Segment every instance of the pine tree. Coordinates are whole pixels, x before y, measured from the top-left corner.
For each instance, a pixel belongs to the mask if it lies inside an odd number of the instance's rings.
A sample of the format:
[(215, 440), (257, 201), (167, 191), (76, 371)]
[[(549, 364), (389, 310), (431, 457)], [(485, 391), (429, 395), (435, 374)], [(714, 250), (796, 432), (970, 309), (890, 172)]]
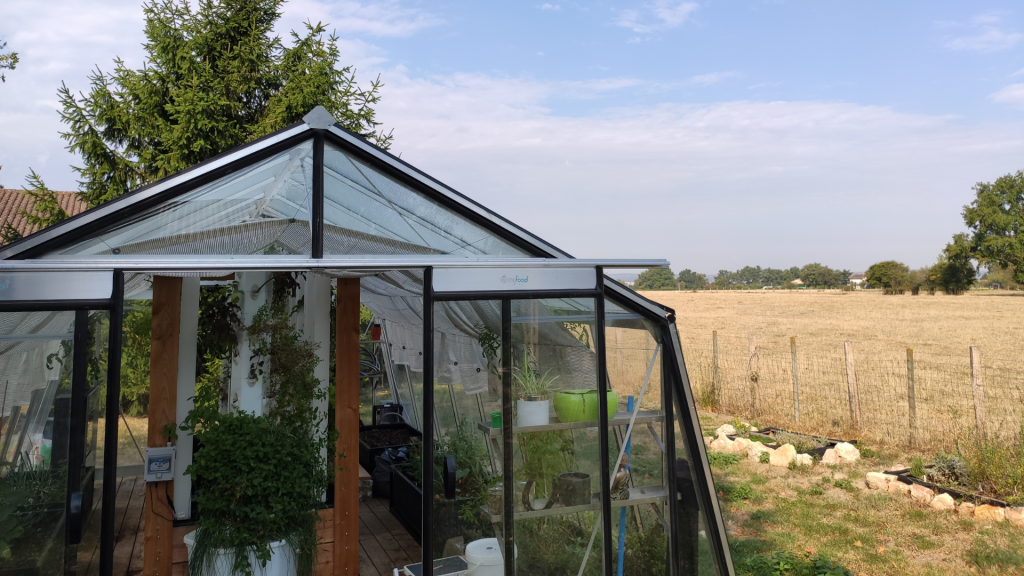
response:
[(341, 124), (385, 148), (392, 136), (381, 131), (372, 106), (379, 102), (380, 78), (364, 89), (357, 84), (352, 66), (338, 68), (337, 36), (327, 34), (327, 24), (307, 22), (302, 35), (293, 31), (290, 48), (272, 33), (285, 0), (200, 0), (194, 9), (187, 0), (155, 0), (144, 5), (147, 62), (138, 70), (129, 69), (119, 57), (111, 74), (96, 70), (90, 77), (90, 91), (76, 95), (64, 84), (59, 91), (68, 149), (82, 156), (83, 165), (74, 169), (79, 173), (82, 198), (92, 207), (298, 121), (317, 105), (327, 108)]

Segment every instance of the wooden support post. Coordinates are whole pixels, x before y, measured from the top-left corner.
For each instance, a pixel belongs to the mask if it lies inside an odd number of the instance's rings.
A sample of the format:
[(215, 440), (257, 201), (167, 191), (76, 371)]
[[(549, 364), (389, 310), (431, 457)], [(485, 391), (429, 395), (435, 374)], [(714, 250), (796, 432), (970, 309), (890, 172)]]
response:
[[(164, 426), (176, 424), (177, 376), (179, 357), (179, 330), (182, 284), (182, 278), (154, 276), (153, 281), (150, 384), (147, 447), (164, 447), (170, 440), (164, 433)], [(145, 494), (144, 523), (143, 576), (171, 576), (172, 562), (172, 546), (173, 514), (166, 495), (173, 493), (173, 482), (155, 482), (147, 485)]]
[(797, 352), (796, 337), (794, 336), (790, 338), (791, 346), (792, 364), (793, 394), (795, 420), (798, 424), (800, 421), (800, 410), (799, 387), (798, 367)]
[(336, 389), (335, 424), (338, 434), (335, 459), (333, 567), (335, 576), (357, 575), (359, 562), (358, 545), (359, 515), (358, 489), (359, 393), (359, 334), (360, 282), (358, 278), (339, 278), (337, 282), (336, 363)]
[(985, 398), (980, 351), (980, 347), (976, 346), (970, 346), (970, 362), (972, 382), (972, 390), (975, 408), (976, 426), (979, 436), (985, 436), (986, 432), (986, 421)]
[(716, 405), (716, 409), (720, 407), (721, 403), (720, 393), (721, 395), (719, 360), (719, 347), (717, 331), (713, 331), (713, 386), (712, 397)]
[(854, 427), (860, 427), (860, 418), (859, 395), (858, 387), (855, 368), (854, 352), (852, 342), (846, 340), (844, 344), (849, 401), (851, 422)]
[(907, 363), (908, 385), (908, 400), (909, 422), (910, 444), (912, 447), (917, 445), (917, 422), (916, 399), (913, 348), (907, 348)]
[(759, 412), (760, 407), (758, 393), (758, 385), (759, 377), (758, 368), (757, 339), (755, 334), (748, 334), (748, 350), (749, 354), (748, 367), (748, 377), (750, 384), (751, 412), (752, 416), (756, 416)]

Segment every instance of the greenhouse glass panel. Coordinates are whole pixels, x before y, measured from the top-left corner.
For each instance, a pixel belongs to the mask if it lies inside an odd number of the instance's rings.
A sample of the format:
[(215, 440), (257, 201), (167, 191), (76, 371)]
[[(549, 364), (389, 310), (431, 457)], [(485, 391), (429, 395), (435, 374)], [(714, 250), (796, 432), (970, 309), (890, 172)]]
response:
[(90, 238), (50, 253), (46, 257), (88, 256), (118, 254), (247, 255), (272, 254), (311, 254), (310, 220), (312, 191), (312, 142), (306, 142), (127, 218)]
[(372, 254), (429, 254), (509, 256), (521, 257), (530, 255), (474, 223), (328, 143), (324, 152), (324, 255)]
[[(610, 446), (613, 452), (610, 459), (611, 495), (613, 501), (624, 504), (612, 513), (613, 557), (617, 576), (668, 573), (670, 525), (671, 514), (668, 505), (667, 463), (662, 371), (663, 353), (660, 333), (657, 327), (637, 313), (623, 309), (610, 300), (605, 301), (605, 332), (606, 360), (609, 388), (613, 394), (609, 401), (618, 403), (618, 411), (612, 422)], [(687, 536), (693, 540), (697, 534), (692, 533)]]

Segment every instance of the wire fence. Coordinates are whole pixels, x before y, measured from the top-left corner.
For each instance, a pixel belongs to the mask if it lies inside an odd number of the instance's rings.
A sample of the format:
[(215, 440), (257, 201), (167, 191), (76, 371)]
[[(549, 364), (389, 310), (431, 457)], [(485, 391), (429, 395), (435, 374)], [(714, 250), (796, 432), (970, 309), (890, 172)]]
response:
[(1019, 359), (984, 359), (979, 347), (972, 347), (961, 356), (936, 354), (901, 348), (858, 347), (854, 342), (805, 343), (797, 339), (760, 339), (755, 335), (742, 336), (714, 334), (680, 336), (688, 374), (695, 397), (702, 408), (755, 420), (762, 426), (784, 427), (802, 432), (841, 438), (857, 438), (877, 444), (950, 449), (963, 434), (980, 431), (991, 437), (1012, 441), (1021, 438), (1024, 421), (1024, 363)]

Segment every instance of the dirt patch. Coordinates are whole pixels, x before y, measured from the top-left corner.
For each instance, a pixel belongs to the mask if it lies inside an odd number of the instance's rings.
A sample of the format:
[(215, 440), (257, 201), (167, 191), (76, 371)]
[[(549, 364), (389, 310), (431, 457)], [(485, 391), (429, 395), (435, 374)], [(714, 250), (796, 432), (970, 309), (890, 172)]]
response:
[(421, 435), (411, 430), (404, 428), (398, 428), (394, 429), (379, 429), (360, 431), (360, 440), (366, 444), (370, 449), (405, 445), (410, 444), (421, 439)]

